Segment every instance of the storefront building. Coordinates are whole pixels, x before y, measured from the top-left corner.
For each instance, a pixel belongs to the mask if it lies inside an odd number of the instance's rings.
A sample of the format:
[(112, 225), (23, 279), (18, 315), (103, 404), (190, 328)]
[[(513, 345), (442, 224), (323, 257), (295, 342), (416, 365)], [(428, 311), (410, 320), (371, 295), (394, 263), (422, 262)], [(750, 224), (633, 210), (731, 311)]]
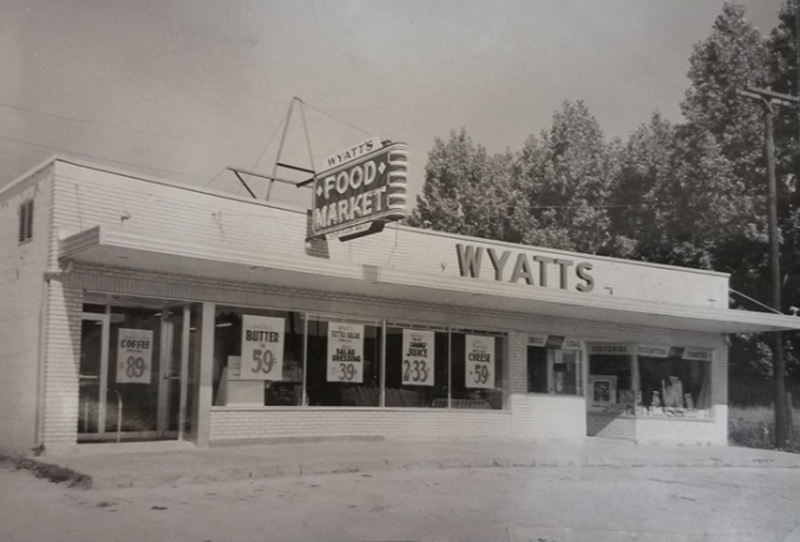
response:
[(800, 328), (800, 318), (728, 309), (728, 275), (614, 259), (466, 237), (392, 224), (382, 232), (344, 242), (310, 236), (312, 215), (299, 209), (118, 172), (64, 158), (54, 158), (0, 191), (0, 297), (2, 304), (0, 335), (0, 445), (7, 450), (24, 450), (43, 445), (46, 452), (72, 451), (93, 442), (178, 441), (200, 446), (281, 438), (371, 436), (390, 438), (509, 439), (612, 437), (636, 440), (725, 444), (727, 440), (727, 333)]

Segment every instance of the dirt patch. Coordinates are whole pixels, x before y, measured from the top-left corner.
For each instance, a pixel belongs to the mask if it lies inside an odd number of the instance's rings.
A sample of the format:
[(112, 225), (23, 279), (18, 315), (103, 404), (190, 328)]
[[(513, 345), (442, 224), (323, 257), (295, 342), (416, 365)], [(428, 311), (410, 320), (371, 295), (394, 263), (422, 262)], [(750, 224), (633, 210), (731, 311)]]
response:
[(19, 470), (27, 470), (34, 474), (36, 477), (46, 479), (55, 483), (66, 483), (68, 487), (84, 489), (90, 488), (92, 484), (92, 477), (69, 468), (29, 458), (0, 456), (0, 463), (6, 463)]

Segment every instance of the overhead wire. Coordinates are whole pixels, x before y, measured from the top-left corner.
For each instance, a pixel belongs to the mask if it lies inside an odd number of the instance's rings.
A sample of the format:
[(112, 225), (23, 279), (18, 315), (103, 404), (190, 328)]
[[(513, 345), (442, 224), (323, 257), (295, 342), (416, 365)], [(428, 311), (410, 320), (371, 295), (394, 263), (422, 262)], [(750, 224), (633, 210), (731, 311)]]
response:
[[(65, 121), (118, 130), (150, 136), (155, 136), (162, 137), (193, 144), (198, 144), (214, 146), (219, 146), (219, 142), (208, 141), (199, 139), (187, 138), (177, 134), (153, 131), (143, 130), (111, 123), (100, 122), (93, 120), (63, 115), (7, 103), (0, 102), (0, 107), (4, 108), (43, 116)], [(240, 147), (237, 144), (233, 147)]]
[(8, 136), (0, 135), (0, 138), (3, 139), (46, 149), (55, 152), (63, 152), (74, 155), (92, 159), (124, 165), (138, 168), (142, 168), (174, 175), (180, 175), (200, 179), (205, 177), (197, 174), (146, 165), (118, 160), (104, 157), (97, 155), (64, 149), (18, 138)]
[(301, 103), (330, 118), (346, 125), (367, 135), (372, 136), (377, 135), (373, 132), (369, 131), (354, 124), (350, 122), (337, 117), (317, 107), (306, 102), (305, 100), (299, 99)]

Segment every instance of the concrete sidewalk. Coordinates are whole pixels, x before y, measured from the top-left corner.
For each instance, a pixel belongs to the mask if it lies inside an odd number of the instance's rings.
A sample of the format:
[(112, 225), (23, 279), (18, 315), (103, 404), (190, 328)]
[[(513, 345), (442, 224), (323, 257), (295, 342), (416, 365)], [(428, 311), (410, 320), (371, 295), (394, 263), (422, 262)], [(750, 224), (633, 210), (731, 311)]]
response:
[(625, 468), (648, 467), (766, 467), (800, 469), (800, 454), (732, 447), (652, 445), (640, 445), (628, 441), (594, 438), (576, 441), (556, 440), (526, 441), (426, 441), (354, 439), (315, 440), (224, 446), (201, 449), (186, 443), (159, 443), (86, 445), (78, 454), (41, 457), (42, 461), (67, 467), (93, 477), (93, 487), (154, 487), (296, 475), (412, 469), (476, 468), (520, 466), (541, 467), (609, 467)]

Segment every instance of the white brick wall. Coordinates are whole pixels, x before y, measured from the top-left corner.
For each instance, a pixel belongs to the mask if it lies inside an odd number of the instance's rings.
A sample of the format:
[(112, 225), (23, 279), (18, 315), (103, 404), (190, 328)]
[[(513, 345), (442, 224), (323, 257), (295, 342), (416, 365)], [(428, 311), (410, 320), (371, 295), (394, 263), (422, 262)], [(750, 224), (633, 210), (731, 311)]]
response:
[[(51, 164), (0, 193), (0, 414), (0, 449), (13, 452), (26, 451), (35, 445), (37, 434), (37, 410), (41, 339), (40, 330), (44, 312), (44, 273), (47, 268), (53, 168)], [(18, 212), (21, 202), (32, 198), (34, 202), (33, 239), (22, 244), (18, 244)]]
[(513, 436), (511, 428), (511, 415), (510, 411), (428, 409), (324, 408), (257, 409), (253, 410), (213, 407), (211, 415), (210, 440), (214, 441), (236, 439), (250, 439), (304, 436), (349, 436), (380, 435), (392, 438), (410, 437), (430, 439), (480, 437), (509, 438)]
[[(528, 333), (564, 335), (589, 341), (616, 341), (726, 348), (720, 336), (611, 324), (601, 322), (470, 309), (458, 310), (450, 306), (275, 287), (265, 283), (224, 282), (207, 277), (144, 272), (118, 267), (76, 265), (73, 273), (50, 282), (48, 319), (45, 421), (45, 443), (53, 447), (74, 443), (76, 438), (80, 311), (84, 291), (90, 292), (317, 312), (422, 324), (508, 331), (506, 382), (510, 394), (506, 411), (456, 411), (381, 409), (252, 409), (212, 408), (210, 420), (210, 439), (257, 438), (297, 435), (374, 434), (423, 437), (476, 435), (533, 438), (542, 436), (581, 437), (587, 432), (584, 398), (527, 394), (526, 355)], [(234, 247), (251, 251), (276, 251), (299, 258), (307, 258), (306, 250), (322, 250), (305, 244), (305, 215), (291, 213), (257, 202), (245, 202), (59, 163), (53, 211), (53, 228), (62, 236), (97, 226), (133, 230), (143, 235), (205, 244), (223, 249)], [(444, 235), (400, 229), (357, 242), (327, 244), (327, 248), (338, 260), (392, 266), (439, 264), (443, 238), (450, 247), (453, 240)], [(715, 403), (725, 404), (726, 352), (714, 362)], [(718, 438), (725, 433), (723, 408), (715, 408), (718, 423), (712, 425)], [(50, 257), (51, 268), (57, 266), (57, 244), (54, 236)]]
[[(158, 275), (122, 269), (78, 266), (64, 280), (72, 302), (72, 318), (79, 323), (80, 292), (85, 290), (110, 294), (211, 301), (219, 303), (341, 313), (369, 318), (472, 327), (489, 327), (508, 330), (508, 383), (511, 394), (508, 402), (509, 410), (503, 412), (467, 411), (344, 409), (245, 409), (213, 408), (211, 415), (210, 439), (261, 438), (285, 436), (338, 434), (340, 423), (346, 423), (351, 435), (378, 434), (392, 437), (416, 432), (417, 436), (458, 436), (466, 426), (474, 434), (524, 438), (551, 437), (579, 438), (587, 432), (584, 398), (527, 393), (526, 357), (528, 333), (562, 333), (594, 340), (623, 340), (653, 342), (653, 330), (599, 326), (595, 323), (580, 321), (545, 323), (518, 315), (503, 313), (474, 315), (467, 312), (454, 314), (448, 307), (416, 304), (386, 304), (374, 299), (328, 295), (321, 292), (286, 291), (258, 285), (223, 283), (189, 277)], [(660, 331), (659, 343), (724, 347), (719, 337)], [(70, 416), (61, 416), (58, 420), (65, 428), (61, 433), (51, 433), (66, 441), (73, 438), (77, 403), (60, 400), (62, 412), (71, 412)], [(52, 377), (68, 380), (54, 387), (68, 395), (78, 376), (67, 371), (51, 373)], [(605, 435), (634, 438), (634, 430), (618, 421)], [(71, 339), (62, 340), (61, 354), (65, 359)], [(71, 337), (69, 327), (61, 325), (60, 334)], [(722, 369), (713, 372), (715, 379), (726, 378)], [(718, 357), (714, 364), (725, 366), (723, 357)]]
[[(513, 259), (517, 253), (536, 254), (592, 262), (596, 284), (593, 291), (582, 295), (607, 298), (610, 291), (617, 298), (681, 304), (697, 307), (727, 307), (727, 277), (723, 274), (561, 252), (392, 225), (383, 232), (344, 243), (337, 242), (306, 244), (307, 217), (305, 212), (257, 201), (212, 194), (197, 189), (138, 179), (57, 161), (57, 220), (64, 234), (75, 233), (97, 225), (116, 229), (179, 246), (202, 246), (208, 250), (222, 253), (277, 255), (315, 267), (323, 256), (329, 263), (368, 265), (435, 276), (459, 277), (459, 265), (455, 246), (457, 242), (490, 247), (499, 253), (511, 250)], [(480, 279), (490, 286), (495, 283), (489, 258), (484, 254)], [(550, 287), (558, 289), (558, 282), (552, 278)]]
[(61, 280), (54, 279), (50, 281), (48, 292), (48, 309), (46, 325), (44, 407), (43, 442), (48, 450), (53, 451), (75, 443), (77, 438), (78, 403), (81, 326), (81, 314), (83, 294), (80, 289), (65, 287)]

